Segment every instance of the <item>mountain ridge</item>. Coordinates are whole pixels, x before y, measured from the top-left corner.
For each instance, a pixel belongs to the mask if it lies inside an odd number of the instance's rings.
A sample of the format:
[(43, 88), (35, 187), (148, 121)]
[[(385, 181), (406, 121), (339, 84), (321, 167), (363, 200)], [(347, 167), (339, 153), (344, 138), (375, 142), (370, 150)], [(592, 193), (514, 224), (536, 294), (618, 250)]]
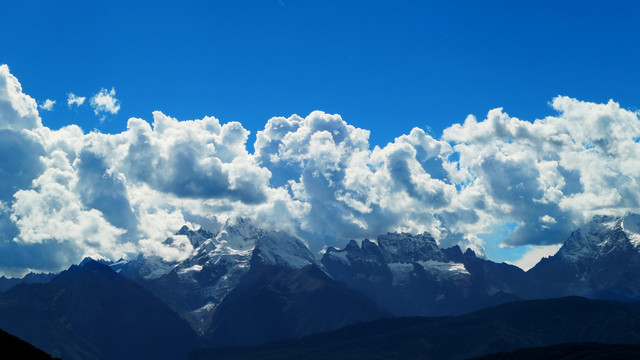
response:
[[(631, 275), (637, 274), (638, 250), (633, 238), (640, 230), (640, 217), (627, 216), (623, 217), (597, 217), (573, 233), (556, 255), (544, 259), (528, 272), (507, 263), (497, 263), (478, 257), (470, 248), (464, 251), (458, 246), (442, 249), (429, 234), (386, 233), (375, 240), (349, 241), (342, 250), (330, 246), (318, 260), (303, 241), (286, 233), (264, 230), (243, 219), (230, 220), (215, 234), (203, 229), (181, 228), (175, 235), (179, 240), (169, 238), (164, 242), (169, 246), (187, 241), (194, 247), (191, 256), (172, 263), (159, 261), (153, 256), (112, 263), (87, 260), (71, 267), (46, 283), (17, 285), (0, 295), (0, 300), (21, 292), (24, 298), (36, 299), (43, 294), (52, 296), (51, 288), (74, 285), (78, 296), (69, 303), (83, 306), (84, 288), (92, 287), (86, 280), (74, 284), (72, 274), (93, 269), (107, 279), (126, 278), (139, 285), (186, 321), (206, 345), (256, 344), (289, 337), (294, 338), (384, 316), (447, 316), (464, 314), (488, 307), (522, 300), (577, 295), (595, 298), (630, 301), (639, 299), (640, 283)], [(90, 358), (96, 354), (92, 340), (77, 346), (74, 356)], [(244, 334), (237, 339), (228, 334)]]
[(232, 347), (196, 350), (190, 360), (218, 359), (320, 359), (324, 358), (341, 359), (375, 358), (380, 359), (443, 359), (460, 360), (502, 351), (509, 351), (521, 348), (552, 345), (561, 343), (594, 341), (604, 343), (621, 343), (640, 344), (640, 308), (637, 304), (630, 304), (604, 300), (592, 300), (576, 297), (554, 299), (530, 300), (503, 304), (455, 317), (414, 317), (384, 318), (298, 339), (281, 341), (263, 345), (244, 347)]
[(555, 255), (543, 259), (527, 272), (535, 280), (539, 297), (554, 297), (572, 295), (577, 295), (595, 298), (629, 301), (640, 299), (640, 267), (640, 234), (640, 215), (629, 213), (623, 216), (596, 216), (583, 226), (572, 232), (567, 240)]

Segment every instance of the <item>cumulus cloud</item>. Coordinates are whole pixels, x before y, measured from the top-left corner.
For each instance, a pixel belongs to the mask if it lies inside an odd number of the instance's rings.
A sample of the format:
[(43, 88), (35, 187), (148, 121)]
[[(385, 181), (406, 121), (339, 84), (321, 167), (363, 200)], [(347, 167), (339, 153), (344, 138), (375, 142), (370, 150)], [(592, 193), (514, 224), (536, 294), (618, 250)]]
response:
[(620, 213), (639, 209), (640, 201), (637, 191), (640, 172), (633, 162), (640, 154), (640, 148), (637, 140), (640, 133), (640, 123), (637, 113), (623, 109), (613, 101), (603, 104), (590, 103), (560, 96), (553, 99), (552, 106), (560, 114), (531, 122), (511, 117), (501, 109), (491, 110), (486, 119), (480, 122), (471, 116), (461, 125), (454, 125), (444, 131), (443, 139), (452, 143), (460, 159), (447, 166), (452, 177), (459, 183), (472, 182), (483, 186), (486, 197), (495, 204), (491, 212), (494, 218), (508, 218), (520, 224), (504, 243), (508, 246), (556, 243), (564, 239), (569, 231), (595, 213)]
[(75, 192), (79, 195), (83, 205), (87, 208), (99, 210), (106, 220), (111, 224), (119, 228), (131, 231), (135, 231), (137, 222), (136, 217), (131, 206), (127, 192), (124, 175), (110, 170), (107, 165), (104, 158), (88, 149), (84, 148), (78, 155), (74, 162), (74, 168), (76, 169), (77, 179)]
[(38, 113), (36, 101), (28, 95), (22, 93), (22, 87), (17, 78), (11, 74), (7, 65), (0, 65), (0, 129), (9, 129), (13, 130), (30, 129), (41, 126), (41, 120)]
[(43, 103), (39, 105), (39, 108), (46, 111), (52, 111), (53, 109), (53, 107), (56, 102), (55, 100), (46, 99)]
[[(116, 93), (114, 87), (109, 91), (103, 88), (96, 94), (90, 99), (90, 104), (93, 109), (95, 114), (101, 118), (101, 121), (105, 119), (107, 113), (114, 115), (117, 114), (120, 109), (120, 101), (115, 97)], [(84, 101), (84, 97), (83, 100), (77, 105), (81, 105)]]
[(14, 194), (15, 201), (12, 206), (12, 213), (11, 218), (17, 226), (21, 234), (15, 241), (27, 243), (40, 243), (44, 241), (72, 241), (80, 247), (86, 247), (88, 252), (93, 246), (101, 250), (110, 249), (118, 253), (118, 237), (125, 232), (108, 223), (99, 210), (82, 206), (80, 198), (75, 190), (77, 182), (77, 174), (63, 152), (59, 150), (55, 150), (44, 160), (46, 169), (38, 178), (34, 180), (32, 188), (28, 190), (20, 190)]
[[(385, 146), (370, 146), (368, 130), (351, 126), (339, 115), (316, 111), (306, 116), (272, 117), (256, 135), (253, 154), (247, 150), (249, 132), (238, 122), (222, 123), (214, 117), (183, 121), (155, 111), (151, 120), (130, 118), (125, 131), (116, 134), (86, 133), (75, 124), (55, 130), (42, 126), (35, 100), (23, 93), (20, 84), (5, 65), (0, 66), (0, 151), (0, 204), (0, 253), (0, 272), (20, 274), (30, 269), (57, 271), (87, 255), (112, 259), (134, 255), (140, 252), (170, 261), (182, 260), (194, 250), (184, 238), (170, 236), (183, 225), (215, 228), (228, 217), (245, 216), (264, 227), (296, 233), (316, 251), (329, 244), (341, 246), (348, 238), (373, 238), (388, 231), (430, 232), (442, 246), (460, 245), (483, 253), (481, 236), (508, 222), (518, 224), (503, 242), (502, 247), (529, 246), (529, 252), (515, 264), (525, 268), (554, 251), (571, 230), (596, 213), (621, 213), (639, 209), (640, 153), (640, 121), (636, 112), (623, 109), (616, 103), (596, 104), (560, 96), (550, 103), (555, 114), (532, 122), (512, 117), (501, 108), (490, 110), (483, 120), (470, 115), (462, 123), (450, 126), (439, 139), (416, 127)], [(119, 108), (114, 90), (102, 90), (90, 100), (97, 115), (116, 114)], [(85, 99), (69, 93), (68, 105), (80, 106)]]
[(114, 137), (116, 147), (114, 152), (108, 155), (111, 159), (113, 166), (120, 170), (128, 178), (137, 183), (144, 183), (154, 189), (183, 198), (204, 199), (215, 199), (222, 198), (249, 203), (259, 203), (265, 201), (266, 197), (265, 193), (270, 175), (269, 170), (258, 166), (246, 149), (246, 142), (249, 132), (236, 122), (221, 125), (217, 118), (209, 117), (193, 121), (178, 121), (159, 112), (154, 112), (154, 121), (152, 125), (141, 119), (130, 119), (127, 131)]
[(0, 200), (6, 204), (12, 201), (14, 193), (19, 190), (29, 188), (33, 180), (44, 170), (45, 166), (41, 160), (41, 156), (45, 154), (44, 148), (36, 138), (25, 132), (17, 132), (12, 130), (4, 129), (0, 131)]
[(348, 125), (339, 115), (330, 115), (317, 111), (304, 118), (295, 115), (289, 118), (272, 118), (267, 124), (264, 131), (258, 132), (255, 146), (257, 160), (273, 172), (274, 186), (281, 184), (289, 190), (292, 198), (307, 205), (300, 219), (300, 226), (309, 236), (322, 239), (374, 237), (387, 231), (400, 230), (417, 232), (428, 231), (443, 239), (446, 231), (436, 215), (438, 211), (451, 210), (462, 210), (460, 200), (454, 201), (456, 194), (455, 186), (430, 175), (425, 168), (434, 167), (446, 157), (451, 148), (447, 143), (434, 139), (418, 128), (407, 135), (400, 137), (384, 148), (370, 150), (369, 131)]
[(67, 103), (69, 107), (74, 106), (79, 106), (83, 105), (86, 99), (86, 97), (77, 96), (73, 93), (69, 93), (67, 99)]

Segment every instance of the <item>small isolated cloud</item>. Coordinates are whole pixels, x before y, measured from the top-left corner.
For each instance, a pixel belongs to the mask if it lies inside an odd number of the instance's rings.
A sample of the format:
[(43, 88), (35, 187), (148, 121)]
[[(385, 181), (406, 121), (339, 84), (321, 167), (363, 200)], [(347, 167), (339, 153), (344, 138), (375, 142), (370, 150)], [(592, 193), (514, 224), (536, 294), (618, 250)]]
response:
[(83, 105), (86, 99), (86, 97), (77, 96), (73, 93), (69, 93), (68, 95), (67, 102), (69, 107), (73, 106), (71, 105), (79, 106)]
[(43, 103), (39, 105), (39, 108), (46, 111), (52, 111), (53, 109), (53, 107), (56, 102), (55, 100), (46, 99)]
[(101, 120), (104, 120), (106, 112), (113, 115), (117, 114), (120, 108), (120, 101), (116, 99), (115, 95), (116, 95), (115, 89), (113, 88), (109, 91), (103, 88), (99, 93), (95, 95), (90, 99), (90, 103), (93, 109), (95, 114), (101, 117)]

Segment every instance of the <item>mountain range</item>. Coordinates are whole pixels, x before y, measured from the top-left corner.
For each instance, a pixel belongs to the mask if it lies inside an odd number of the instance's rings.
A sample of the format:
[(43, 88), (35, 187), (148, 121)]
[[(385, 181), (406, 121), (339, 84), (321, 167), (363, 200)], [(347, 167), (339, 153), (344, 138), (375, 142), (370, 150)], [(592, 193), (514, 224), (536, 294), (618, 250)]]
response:
[[(194, 248), (192, 255), (181, 261), (170, 263), (154, 256), (141, 256), (129, 261), (97, 262), (89, 259), (57, 275), (28, 275), (23, 281), (0, 294), (0, 327), (52, 354), (66, 359), (155, 358), (183, 358), (195, 347), (257, 345), (282, 339), (297, 338), (383, 318), (414, 316), (448, 316), (464, 314), (492, 306), (524, 300), (562, 297), (571, 295), (628, 302), (640, 300), (640, 215), (628, 214), (620, 217), (598, 216), (572, 233), (556, 255), (544, 259), (527, 272), (515, 266), (483, 259), (468, 249), (464, 251), (457, 246), (442, 249), (429, 234), (388, 233), (374, 240), (350, 241), (342, 250), (330, 246), (319, 259), (311, 253), (303, 241), (289, 234), (261, 229), (244, 219), (229, 220), (215, 234), (206, 230), (184, 227), (175, 234), (187, 238)], [(513, 348), (494, 346), (495, 350), (509, 350), (532, 344), (516, 343)], [(0, 279), (0, 285), (8, 281), (19, 282), (14, 279)], [(579, 341), (595, 341), (599, 339), (586, 338)], [(489, 352), (470, 352), (470, 356)]]

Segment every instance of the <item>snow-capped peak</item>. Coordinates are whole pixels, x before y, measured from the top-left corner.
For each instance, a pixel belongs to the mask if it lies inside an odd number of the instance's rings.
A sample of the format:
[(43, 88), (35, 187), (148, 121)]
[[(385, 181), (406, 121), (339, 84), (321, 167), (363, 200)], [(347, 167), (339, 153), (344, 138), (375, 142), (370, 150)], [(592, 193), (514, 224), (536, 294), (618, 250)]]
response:
[(599, 215), (595, 216), (588, 222), (577, 230), (573, 232), (557, 254), (561, 257), (574, 262), (580, 259), (591, 259), (608, 252), (615, 248), (623, 248), (630, 244), (637, 249), (640, 244), (640, 215), (629, 213), (627, 215), (621, 216)]
[(316, 259), (310, 251), (307, 246), (303, 244), (300, 240), (293, 236), (282, 232), (266, 232), (258, 241), (254, 254), (263, 264), (272, 265), (278, 265), (294, 269), (298, 269), (308, 265), (316, 263)]
[(638, 248), (640, 245), (640, 214), (631, 213), (627, 213), (622, 220), (622, 228), (629, 238), (630, 241), (634, 247)]
[(215, 240), (219, 247), (223, 248), (228, 247), (235, 250), (241, 251), (252, 250), (255, 246), (256, 242), (265, 232), (264, 230), (256, 227), (248, 220), (239, 217), (234, 219), (228, 219), (215, 237)]

